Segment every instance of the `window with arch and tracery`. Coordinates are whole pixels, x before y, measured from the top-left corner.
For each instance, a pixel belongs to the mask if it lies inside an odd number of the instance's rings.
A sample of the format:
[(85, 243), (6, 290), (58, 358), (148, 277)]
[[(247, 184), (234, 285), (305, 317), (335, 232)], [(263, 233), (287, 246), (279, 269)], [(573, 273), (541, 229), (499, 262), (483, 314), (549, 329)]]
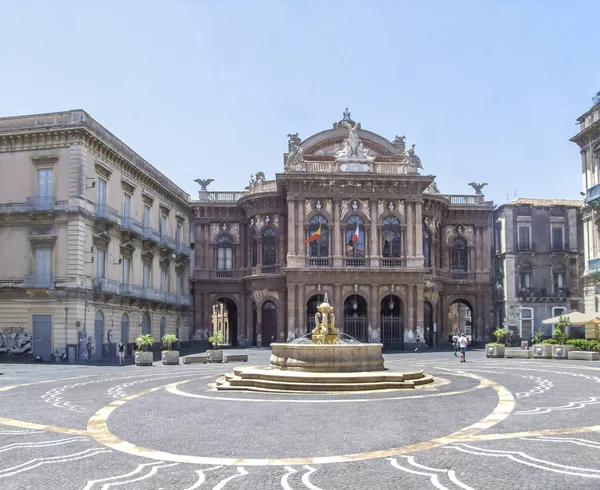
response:
[(451, 253), (451, 257), (452, 273), (464, 273), (468, 272), (467, 245), (466, 241), (460, 237), (456, 237), (453, 241)]
[(395, 258), (400, 257), (400, 220), (394, 216), (388, 216), (383, 219), (382, 236), (382, 256), (388, 258)]
[(271, 228), (267, 228), (262, 235), (262, 266), (270, 266), (275, 265), (277, 261), (276, 252), (276, 238), (275, 231)]
[(320, 229), (320, 237), (310, 241), (309, 244), (309, 257), (328, 257), (329, 253), (328, 224), (327, 219), (321, 215), (315, 215), (310, 219), (308, 229), (309, 238), (313, 237)]
[(222, 235), (217, 242), (217, 270), (231, 270), (233, 265), (232, 262), (233, 253), (232, 246), (233, 246), (231, 238), (227, 235)]
[(345, 246), (346, 256), (351, 257), (365, 257), (365, 240), (364, 221), (358, 216), (352, 216), (346, 221), (345, 236)]

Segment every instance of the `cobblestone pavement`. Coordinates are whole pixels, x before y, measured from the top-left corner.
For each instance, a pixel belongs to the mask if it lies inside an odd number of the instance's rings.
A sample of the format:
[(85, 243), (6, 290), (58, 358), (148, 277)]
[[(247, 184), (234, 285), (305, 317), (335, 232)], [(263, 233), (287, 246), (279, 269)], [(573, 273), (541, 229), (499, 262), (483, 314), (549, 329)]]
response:
[[(350, 394), (276, 394), (216, 392), (212, 386), (217, 376), (231, 370), (237, 364), (136, 367), (0, 364), (0, 486), (3, 490), (50, 489), (106, 490), (111, 489), (332, 489), (497, 489), (600, 488), (600, 363), (542, 360), (486, 359), (482, 350), (468, 353), (468, 362), (461, 365), (451, 353), (434, 352), (386, 355), (386, 367), (397, 372), (421, 369), (436, 376), (436, 384), (411, 391)], [(268, 365), (269, 350), (249, 348), (250, 364)]]

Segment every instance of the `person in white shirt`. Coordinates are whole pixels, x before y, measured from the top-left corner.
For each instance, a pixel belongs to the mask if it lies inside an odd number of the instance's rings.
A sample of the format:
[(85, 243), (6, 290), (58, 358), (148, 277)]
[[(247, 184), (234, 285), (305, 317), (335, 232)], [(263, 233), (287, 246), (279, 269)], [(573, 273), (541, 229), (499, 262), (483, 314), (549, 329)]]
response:
[(461, 333), (457, 342), (458, 346), (460, 350), (460, 362), (466, 362), (466, 349), (468, 344), (468, 340), (467, 339), (464, 335), (465, 334)]

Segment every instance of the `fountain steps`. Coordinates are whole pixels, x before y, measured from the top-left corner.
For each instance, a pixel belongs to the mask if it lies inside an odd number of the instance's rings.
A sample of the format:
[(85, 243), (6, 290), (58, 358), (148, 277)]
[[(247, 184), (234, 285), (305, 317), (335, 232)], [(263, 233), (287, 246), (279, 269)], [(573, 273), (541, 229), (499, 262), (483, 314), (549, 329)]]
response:
[(336, 392), (345, 391), (349, 392), (364, 391), (412, 389), (417, 386), (433, 382), (433, 378), (420, 371), (405, 373), (398, 373), (386, 371), (359, 373), (322, 373), (274, 370), (247, 367), (235, 369), (233, 373), (229, 373), (217, 380), (217, 389), (224, 390), (279, 392)]

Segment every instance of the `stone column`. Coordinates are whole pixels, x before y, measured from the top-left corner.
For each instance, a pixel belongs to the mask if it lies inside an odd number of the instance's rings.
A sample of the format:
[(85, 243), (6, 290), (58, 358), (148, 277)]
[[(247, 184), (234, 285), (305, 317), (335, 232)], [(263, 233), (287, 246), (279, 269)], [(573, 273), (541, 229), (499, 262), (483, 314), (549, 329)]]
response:
[(297, 338), (297, 334), (296, 315), (295, 316), (296, 308), (296, 284), (288, 282), (287, 287), (287, 306), (286, 310), (287, 325), (288, 339)]
[(333, 199), (333, 221), (332, 225), (333, 229), (330, 228), (330, 233), (333, 232), (333, 267), (342, 267), (342, 245), (340, 225), (340, 201), (337, 199)]
[[(305, 257), (305, 249), (306, 247), (304, 243), (305, 238), (304, 227), (304, 216), (303, 203), (301, 200), (297, 200), (296, 203), (296, 255), (300, 257)], [(304, 259), (302, 259), (301, 264), (303, 267), (304, 263)]]
[(369, 313), (368, 317), (369, 321), (369, 342), (378, 343), (380, 340), (379, 308), (378, 299), (378, 286), (371, 283), (369, 290)]
[(256, 324), (257, 338), (257, 347), (262, 347), (262, 341), (263, 343), (262, 334), (262, 305), (257, 304), (257, 320)]
[(375, 268), (379, 268), (379, 258), (380, 254), (378, 248), (378, 233), (377, 224), (378, 220), (377, 211), (377, 204), (375, 199), (371, 199), (369, 203), (370, 205), (371, 222), (370, 225), (370, 248), (369, 252), (370, 262), (370, 267)]
[(296, 307), (296, 337), (300, 337), (306, 333), (306, 316), (305, 293), (305, 284), (297, 284), (296, 295), (297, 300)]
[(407, 256), (408, 260), (415, 255), (414, 244), (414, 235), (415, 233), (413, 223), (413, 203), (409, 200), (405, 201), (406, 225), (406, 234)]
[(246, 339), (249, 347), (252, 344), (254, 336), (252, 320), (252, 299), (250, 293), (246, 293), (245, 296), (246, 325)]
[(423, 256), (423, 227), (422, 204), (421, 200), (415, 203), (415, 241), (416, 245), (415, 250), (415, 255), (419, 258)]
[[(288, 257), (296, 255), (295, 250), (296, 242), (294, 222), (295, 214), (295, 204), (293, 198), (288, 198), (287, 205), (288, 205), (287, 226), (288, 239), (287, 254)], [(289, 259), (288, 264), (289, 266)]]
[(210, 255), (210, 223), (204, 223), (202, 233), (203, 237), (202, 239), (202, 243), (204, 251), (203, 255), (204, 259), (203, 264), (201, 264), (201, 268), (205, 269), (216, 269), (215, 258)]

